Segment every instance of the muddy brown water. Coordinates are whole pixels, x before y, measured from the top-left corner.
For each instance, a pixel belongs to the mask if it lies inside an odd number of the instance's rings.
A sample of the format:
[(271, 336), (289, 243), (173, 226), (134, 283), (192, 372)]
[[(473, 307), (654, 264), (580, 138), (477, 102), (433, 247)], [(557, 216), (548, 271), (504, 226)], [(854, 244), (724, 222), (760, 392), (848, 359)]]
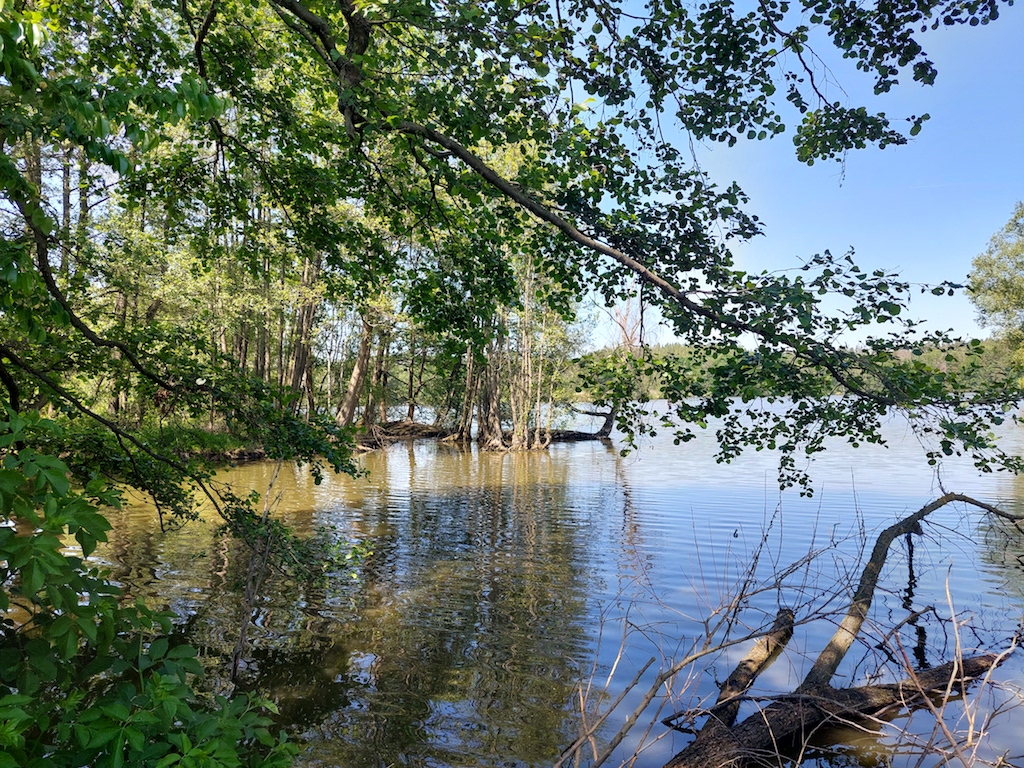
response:
[[(244, 684), (277, 702), (280, 722), (302, 746), (301, 766), (547, 766), (652, 657), (657, 661), (578, 756), (584, 765), (639, 702), (658, 668), (692, 650), (710, 626), (736, 637), (770, 622), (779, 606), (790, 606), (804, 620), (787, 651), (756, 685), (756, 695), (791, 690), (828, 638), (856, 578), (867, 537), (939, 495), (943, 486), (1024, 513), (1024, 482), (1008, 475), (980, 475), (966, 462), (950, 462), (938, 477), (903, 424), (895, 419), (886, 427), (890, 448), (852, 448), (838, 440), (812, 467), (814, 498), (778, 491), (772, 454), (753, 453), (725, 466), (713, 462), (713, 435), (676, 447), (667, 435), (649, 439), (625, 458), (620, 444), (576, 443), (523, 454), (486, 454), (427, 441), (404, 443), (362, 457), (366, 478), (330, 477), (318, 487), (301, 467), (284, 467), (271, 494), (281, 496), (276, 513), (301, 532), (326, 527), (340, 544), (362, 542), (373, 554), (314, 588), (274, 577), (266, 585), (253, 628)], [(905, 662), (919, 669), (948, 661), (957, 647), (1003, 650), (1024, 616), (1024, 538), (974, 510), (948, 506), (926, 524), (925, 533), (894, 545), (864, 637), (840, 670), (837, 685), (894, 679)], [(201, 649), (215, 685), (226, 686), (225, 671), (238, 630), (247, 559), (240, 547), (217, 535), (215, 521), (191, 523), (182, 531), (159, 533), (152, 508), (137, 500), (112, 515), (111, 541), (96, 553), (126, 590), (185, 617), (180, 630)], [(966, 700), (983, 735), (973, 740), (979, 759), (1007, 753), (1019, 766), (1024, 750), (1024, 706), (1016, 706), (1016, 687), (1024, 683), (1024, 652), (1018, 652)], [(912, 765), (935, 743), (933, 715), (901, 715), (872, 735), (845, 733), (838, 755), (811, 754), (806, 762), (822, 765)], [(742, 644), (708, 657), (681, 673), (641, 716), (641, 724), (701, 704), (744, 651)], [(640, 727), (622, 742), (610, 766), (638, 753), (637, 768), (658, 767), (691, 738), (656, 725), (647, 733)], [(220, 479), (265, 493), (275, 465), (259, 462), (235, 468)], [(952, 702), (944, 723), (954, 733), (966, 730), (965, 702)], [(1008, 445), (1024, 451), (1024, 430), (1006, 429)], [(580, 689), (587, 691), (587, 715), (580, 716)]]

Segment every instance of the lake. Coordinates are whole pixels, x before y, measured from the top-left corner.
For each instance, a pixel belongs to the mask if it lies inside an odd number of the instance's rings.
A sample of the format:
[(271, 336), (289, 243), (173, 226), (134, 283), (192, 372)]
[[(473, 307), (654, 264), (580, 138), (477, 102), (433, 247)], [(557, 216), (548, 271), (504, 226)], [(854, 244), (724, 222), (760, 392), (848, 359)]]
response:
[[(773, 454), (753, 452), (726, 466), (713, 463), (713, 433), (676, 447), (668, 434), (648, 439), (624, 458), (618, 444), (568, 443), (529, 453), (487, 454), (428, 441), (403, 443), (364, 456), (365, 478), (330, 477), (317, 487), (302, 468), (284, 467), (270, 495), (281, 497), (275, 512), (302, 533), (326, 526), (340, 542), (362, 542), (373, 554), (314, 588), (271, 575), (253, 627), (243, 687), (267, 694), (280, 708), (279, 720), (302, 746), (302, 766), (547, 766), (621, 694), (622, 702), (571, 758), (586, 766), (642, 700), (658, 671), (710, 641), (737, 639), (770, 624), (780, 606), (794, 609), (799, 623), (789, 647), (750, 692), (759, 697), (792, 690), (832, 634), (878, 531), (942, 494), (941, 486), (1024, 514), (1024, 484), (1005, 474), (980, 475), (966, 462), (948, 462), (937, 476), (903, 422), (894, 418), (886, 427), (889, 449), (835, 444), (811, 466), (815, 496), (778, 491)], [(951, 504), (927, 519), (922, 534), (894, 543), (866, 629), (834, 679), (836, 686), (900, 679), (906, 664), (918, 670), (950, 660), (958, 648), (1000, 651), (1010, 646), (1024, 615), (1024, 536), (977, 510)], [(242, 547), (216, 534), (214, 521), (191, 523), (181, 531), (160, 534), (153, 510), (140, 500), (113, 514), (110, 541), (97, 552), (127, 591), (184, 616), (181, 631), (200, 648), (216, 689), (229, 690), (226, 674), (242, 614), (246, 559)], [(649, 706), (606, 764), (616, 766), (637, 753), (636, 768), (658, 768), (693, 737), (658, 724), (660, 717), (705, 706), (749, 645), (741, 643), (705, 657), (680, 672)], [(1017, 652), (963, 702), (950, 703), (944, 720), (949, 731), (965, 729), (964, 708), (986, 732), (971, 742), (979, 759), (1021, 761), (1024, 714), (1015, 691), (1024, 681), (1024, 653)], [(807, 760), (821, 765), (915, 765), (935, 737), (935, 717), (922, 710), (865, 734), (845, 733), (837, 755), (808, 754)], [(260, 463), (241, 466), (220, 478), (265, 493), (275, 465)], [(1024, 429), (1006, 428), (1007, 447), (1024, 452)], [(651, 658), (654, 662), (630, 689), (629, 685)]]

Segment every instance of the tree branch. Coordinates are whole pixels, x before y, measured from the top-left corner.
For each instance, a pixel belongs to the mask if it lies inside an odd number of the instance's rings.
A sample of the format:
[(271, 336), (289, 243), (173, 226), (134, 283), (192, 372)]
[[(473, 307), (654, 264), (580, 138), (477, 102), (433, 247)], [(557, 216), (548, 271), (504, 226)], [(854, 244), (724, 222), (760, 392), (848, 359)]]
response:
[[(453, 138), (430, 127), (413, 121), (399, 119), (395, 114), (382, 113), (379, 130), (419, 137), (459, 159), (488, 185), (521, 208), (559, 231), (583, 248), (614, 260), (684, 311), (738, 335), (748, 333), (770, 342), (786, 346), (796, 358), (823, 369), (845, 389), (863, 400), (887, 407), (905, 404), (901, 394), (867, 387), (857, 374), (858, 369), (868, 376), (884, 381), (883, 371), (864, 370), (861, 366), (849, 366), (856, 356), (810, 337), (781, 332), (778, 327), (748, 322), (702, 304), (675, 284), (624, 251), (585, 233), (564, 217), (498, 173), (474, 152)], [(363, 84), (363, 71), (356, 61), (368, 49), (373, 26), (350, 0), (340, 0), (341, 11), (348, 27), (345, 53), (333, 57), (338, 48), (329, 21), (319, 16), (297, 0), (270, 0), (274, 5), (289, 12), (306, 25), (321, 42), (333, 59), (329, 64), (340, 84), (339, 109), (345, 120), (346, 130), (353, 139), (357, 138), (367, 120), (356, 112), (352, 100), (353, 91)]]
[(8, 391), (8, 403), (12, 411), (16, 413), (20, 411), (20, 390), (17, 383), (12, 376), (4, 363), (0, 359), (0, 380)]
[(196, 483), (213, 506), (218, 515), (226, 519), (216, 493), (200, 478), (185, 465), (165, 455), (155, 452), (143, 442), (110, 420), (90, 409), (82, 400), (62, 386), (52, 378), (21, 359), (15, 352), (0, 342), (0, 356), (6, 357), (11, 363), (36, 379), (71, 404), (80, 412), (105, 427), (120, 441), (127, 441), (154, 460), (168, 466), (183, 477), (189, 478)]
[[(580, 246), (611, 258), (637, 275), (641, 281), (652, 287), (690, 313), (740, 334), (749, 333), (763, 339), (769, 339), (769, 333), (759, 326), (736, 319), (696, 302), (674, 284), (623, 251), (585, 234), (566, 219), (529, 195), (523, 189), (504, 178), (473, 152), (452, 138), (426, 126), (408, 121), (396, 121), (393, 130), (408, 135), (414, 135), (439, 145), (458, 158), (486, 182), (516, 204), (544, 222), (554, 227)], [(783, 342), (796, 357), (825, 368), (834, 379), (849, 391), (866, 400), (888, 406), (899, 405), (898, 399), (867, 390), (843, 370), (845, 352), (819, 344), (809, 345), (805, 341), (788, 335), (776, 334), (770, 340)]]
[(877, 717), (892, 709), (919, 706), (924, 697), (937, 693), (941, 695), (952, 685), (981, 677), (1004, 659), (1006, 655), (985, 654), (938, 666), (895, 684), (875, 685), (836, 690), (831, 688), (781, 697), (769, 706), (730, 729), (723, 729), (711, 738), (699, 737), (665, 764), (664, 768), (739, 768), (743, 766), (757, 766), (778, 763), (780, 750), (797, 747), (806, 742), (816, 730), (824, 726), (848, 723), (853, 720)]
[(212, 0), (210, 7), (195, 37), (194, 51), (197, 63), (198, 73), (203, 80), (207, 80), (207, 71), (203, 47), (208, 34), (216, 17), (219, 0)]
[(776, 621), (766, 634), (757, 640), (751, 650), (736, 667), (721, 687), (719, 696), (711, 712), (711, 721), (725, 727), (731, 726), (738, 715), (741, 696), (754, 682), (761, 673), (776, 660), (793, 635), (795, 615), (793, 611), (787, 608), (783, 608), (778, 611)]
[(886, 560), (890, 545), (899, 536), (919, 531), (921, 521), (930, 514), (950, 503), (958, 501), (972, 505), (1003, 517), (1016, 518), (988, 504), (959, 493), (947, 493), (882, 531), (877, 538), (870, 557), (863, 570), (856, 592), (845, 616), (825, 649), (821, 652), (802, 683), (797, 689), (797, 693), (806, 693), (827, 685), (858, 634), (868, 613), (882, 568)]

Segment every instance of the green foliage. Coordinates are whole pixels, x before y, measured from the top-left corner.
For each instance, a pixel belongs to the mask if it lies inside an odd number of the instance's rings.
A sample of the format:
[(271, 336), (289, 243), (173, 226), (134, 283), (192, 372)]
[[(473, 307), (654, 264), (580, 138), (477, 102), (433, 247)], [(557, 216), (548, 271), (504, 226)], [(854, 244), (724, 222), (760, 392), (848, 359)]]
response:
[[(635, 291), (635, 281), (698, 358), (704, 406), (676, 410), (680, 422), (704, 420), (765, 393), (788, 397), (795, 407), (769, 428), (742, 435), (741, 419), (720, 437), (729, 449), (780, 441), (775, 430), (814, 452), (822, 429), (873, 437), (887, 407), (965, 419), (976, 396), (949, 388), (958, 382), (893, 357), (899, 349), (953, 342), (922, 333), (906, 318), (908, 285), (881, 271), (861, 270), (850, 256), (817, 255), (797, 277), (735, 271), (728, 244), (761, 231), (739, 187), (713, 184), (658, 128), (665, 119), (695, 138), (731, 144), (792, 133), (800, 161), (840, 158), (851, 149), (902, 143), (922, 129), (927, 114), (892, 118), (868, 106), (827, 101), (808, 63), (816, 46), (832, 45), (872, 79), (875, 93), (887, 92), (903, 78), (928, 85), (937, 75), (920, 41), (935, 26), (988, 23), (999, 16), (1000, 3), (937, 0), (896, 8), (817, 0), (796, 5), (772, 0), (750, 7), (719, 0), (695, 7), (653, 2), (629, 14), (621, 5), (467, 2), (437, 7), (398, 1), (330, 8), (274, 0), (203, 8), (132, 3), (129, 13), (87, 2), (50, 4), (42, 12), (5, 9), (2, 142), (24, 149), (22, 165), (5, 156), (0, 171), (10, 210), (27, 235), (6, 238), (13, 278), (9, 317), (25, 342), (55, 333), (77, 380), (50, 376), (46, 353), (11, 348), (16, 390), (96, 413), (105, 399), (120, 428), (143, 425), (154, 407), (195, 422), (204, 417), (279, 456), (316, 462), (314, 447), (337, 469), (346, 464), (313, 383), (318, 370), (334, 381), (334, 361), (313, 361), (319, 307), (327, 300), (367, 315), (384, 294), (422, 330), (482, 350), (500, 337), (502, 308), (525, 305), (523, 259), (535, 265), (539, 298), (565, 318), (589, 291), (614, 301)], [(88, 188), (106, 173), (114, 194), (99, 212), (80, 202), (81, 240), (61, 231), (63, 284), (48, 272), (57, 222), (50, 213), (43, 174), (28, 173), (43, 146), (79, 150), (78, 186)], [(651, 361), (639, 375), (659, 377), (673, 402), (692, 388), (688, 365)], [(136, 477), (153, 476), (159, 450), (116, 438)], [(844, 349), (842, 334), (878, 327), (895, 335)], [(837, 397), (814, 428), (797, 404)], [(850, 299), (838, 314), (821, 311), (826, 297)], [(177, 511), (171, 490), (149, 483)]]
[[(79, 243), (67, 276), (67, 302), (55, 301), (52, 279), (36, 285), (36, 307), (24, 315), (27, 293), (10, 302), (24, 334), (63, 333), (79, 387), (95, 386), (89, 409), (108, 399), (120, 422), (146, 423), (154, 407), (193, 425), (203, 418), (278, 455), (316, 462), (313, 449), (338, 445), (313, 380), (340, 380), (348, 368), (314, 360), (317, 323), (324, 301), (369, 317), (383, 295), (420, 331), (478, 352), (502, 337), (501, 313), (537, 298), (565, 318), (590, 291), (612, 302), (641, 289), (695, 356), (692, 365), (651, 359), (632, 374), (658, 380), (672, 403), (697, 395), (704, 405), (677, 406), (676, 421), (698, 423), (765, 394), (791, 399), (795, 409), (768, 429), (742, 434), (745, 415), (721, 436), (729, 455), (742, 446), (793, 440), (814, 452), (820, 432), (858, 430), (869, 440), (888, 407), (953, 417), (977, 398), (927, 365), (910, 365), (895, 356), (903, 348), (949, 345), (953, 340), (921, 333), (907, 317), (909, 286), (885, 271), (862, 270), (850, 256), (814, 256), (796, 276), (735, 271), (728, 242), (760, 233), (740, 188), (711, 183), (656, 127), (668, 118), (693, 137), (730, 144), (782, 135), (795, 117), (797, 157), (806, 162), (843, 156), (850, 149), (903, 143), (921, 129), (928, 115), (894, 119), (869, 107), (824, 100), (807, 62), (815, 46), (832, 44), (884, 93), (904, 77), (928, 85), (936, 74), (920, 40), (930, 26), (986, 23), (999, 17), (999, 3), (928, 2), (900, 9), (855, 6), (826, 0), (794, 6), (773, 0), (751, 8), (720, 0), (695, 8), (650, 2), (638, 16), (613, 3), (598, 14), (590, 4), (457, 3), (438, 8), (396, 1), (328, 10), (291, 1), (195, 8), (136, 5), (128, 22), (103, 5), (53, 5), (44, 16), (13, 14), (4, 53), (11, 103), (21, 111), (3, 127), (6, 143), (70, 143), (117, 178), (112, 202), (90, 223), (96, 243)], [(5, 158), (3, 186), (33, 237), (9, 239), (27, 280), (49, 259), (46, 235), (58, 231), (35, 181)], [(104, 336), (97, 355), (97, 340), (31, 320), (73, 311)], [(842, 347), (842, 335), (877, 328), (888, 334), (854, 350)], [(815, 428), (796, 404), (836, 398)], [(133, 470), (159, 460), (128, 444)], [(836, 296), (847, 301), (838, 313), (821, 310)], [(39, 371), (52, 361), (25, 357), (21, 361)], [(25, 391), (47, 394), (37, 375)], [(697, 391), (691, 379), (693, 365), (703, 371)], [(182, 507), (165, 488), (168, 509)], [(111, 74), (93, 87), (94, 70)], [(118, 34), (133, 45), (110, 45)]]
[[(99, 507), (118, 502), (108, 483), (123, 483), (150, 494), (161, 513), (161, 525), (178, 525), (197, 514), (196, 494), (203, 496), (228, 527), (252, 543), (272, 540), (276, 547), (267, 557), (275, 566), (319, 574), (342, 554), (326, 559), (319, 542), (300, 542), (276, 522), (260, 524), (255, 495), (214, 484), (209, 438), (185, 440), (186, 431), (213, 412), (234, 443), (257, 444), (272, 457), (309, 464), (317, 481), (325, 469), (353, 470), (350, 435), (319, 414), (298, 414), (291, 389), (252, 378), (233, 364), (193, 322), (151, 322), (154, 307), (170, 299), (148, 291), (155, 278), (167, 272), (167, 248), (126, 197), (125, 216), (89, 217), (91, 187), (118, 177), (127, 178), (182, 125), (202, 124), (226, 112), (229, 100), (210, 93), (206, 80), (183, 73), (159, 11), (140, 3), (131, 15), (138, 54), (149, 57), (142, 70), (118, 57), (126, 31), (117, 9), (56, 3), (45, 8), (50, 17), (3, 8), (0, 142), (21, 148), (21, 165), (6, 151), (0, 162), (0, 179), (6, 204), (0, 254), (0, 371), (8, 420), (0, 426), (0, 491), (5, 523), (0, 530), (0, 609), (5, 611), (0, 642), (0, 765), (38, 766), (281, 766), (290, 763), (295, 748), (270, 731), (264, 703), (246, 696), (206, 699), (192, 687), (201, 670), (195, 650), (171, 636), (173, 617), (130, 604), (88, 558), (109, 527)], [(44, 145), (79, 147), (80, 239), (67, 226), (58, 227), (46, 199), (46, 176), (31, 170)], [(168, 226), (197, 203), (179, 196), (163, 221)], [(54, 251), (63, 254), (60, 272), (49, 264)], [(88, 170), (99, 163), (107, 181)]]
[(998, 329), (1000, 333), (1018, 340), (1024, 332), (1024, 202), (1018, 202), (1011, 217), (1003, 229), (992, 237), (985, 251), (974, 258), (970, 278), (970, 296), (979, 311), (980, 320)]
[[(142, 605), (123, 605), (120, 593), (88, 559), (110, 527), (97, 505), (116, 505), (119, 498), (96, 477), (78, 491), (71, 489), (67, 467), (58, 458), (26, 449), (6, 453), (0, 473), (0, 501), (4, 520), (0, 532), (0, 608), (3, 612), (0, 637), (0, 766), (197, 766), (285, 766), (296, 749), (268, 730), (270, 722), (262, 713), (263, 704), (245, 696), (202, 700), (192, 687), (192, 678), (203, 673), (195, 649), (172, 638), (170, 615), (157, 614)], [(0, 444), (7, 448), (55, 431), (57, 425), (36, 416), (11, 413), (0, 425)]]
[[(0, 0), (0, 377), (8, 418), (0, 486), (11, 527), (0, 529), (5, 572), (5, 628), (4, 754), (18, 764), (271, 764), (286, 758), (246, 699), (201, 707), (187, 685), (195, 660), (167, 642), (168, 618), (126, 606), (86, 558), (106, 525), (96, 505), (113, 501), (103, 483), (129, 484), (155, 499), (165, 527), (188, 521), (203, 498), (226, 525), (278, 568), (323, 575), (341, 555), (320, 541), (300, 542), (257, 510), (255, 493), (215, 483), (211, 446), (259, 445), (270, 458), (307, 464), (317, 482), (329, 470), (354, 472), (352, 434), (331, 419), (343, 395), (386, 396), (388, 351), (401, 350), (409, 400), (446, 380), (463, 386), (469, 408), (486, 352), (509, 379), (485, 390), (506, 392), (517, 412), (539, 418), (541, 392), (550, 394), (574, 340), (565, 326), (588, 293), (612, 302), (636, 295), (658, 310), (684, 347), (684, 355), (640, 350), (585, 361), (585, 384), (596, 402), (617, 406), (624, 429), (674, 429), (680, 442), (717, 419), (721, 461), (750, 448), (779, 450), (781, 484), (807, 484), (802, 462), (834, 439), (874, 443), (893, 408), (908, 412), (932, 462), (963, 451), (983, 469), (1021, 464), (1001, 454), (987, 432), (1020, 393), (980, 374), (979, 346), (924, 332), (907, 318), (911, 286), (891, 273), (860, 268), (851, 254), (814, 256), (794, 274), (750, 274), (735, 269), (729, 245), (758, 235), (761, 226), (736, 184), (715, 184), (664, 136), (663, 120), (694, 139), (732, 144), (792, 133), (799, 161), (841, 158), (851, 149), (899, 144), (920, 131), (928, 115), (892, 118), (867, 106), (826, 101), (807, 62), (814, 45), (833, 45), (885, 93), (903, 76), (927, 85), (937, 74), (918, 39), (928, 26), (988, 23), (1000, 14), (998, 1), (926, 0), (900, 7), (829, 0), (700, 3), (514, 3), (507, 0), (306, 4), (299, 0), (255, 0), (246, 3), (54, 2), (33, 6)], [(374, 377), (344, 387), (357, 343), (367, 366), (371, 340), (378, 345)], [(361, 328), (346, 345), (321, 331), (340, 315)], [(651, 423), (641, 399), (652, 388), (671, 408)], [(855, 349), (841, 343), (850, 332), (869, 338)], [(454, 410), (452, 385), (434, 400)], [(83, 556), (63, 551), (73, 536)]]

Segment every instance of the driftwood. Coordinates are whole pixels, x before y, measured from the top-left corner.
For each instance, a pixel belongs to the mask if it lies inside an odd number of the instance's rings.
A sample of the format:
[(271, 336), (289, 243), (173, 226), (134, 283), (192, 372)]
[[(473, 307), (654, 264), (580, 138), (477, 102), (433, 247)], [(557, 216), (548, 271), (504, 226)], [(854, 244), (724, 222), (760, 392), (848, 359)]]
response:
[(758, 641), (747, 655), (737, 666), (721, 687), (720, 694), (710, 713), (715, 728), (732, 726), (739, 712), (740, 700), (743, 694), (753, 683), (759, 674), (775, 660), (792, 637), (795, 617), (792, 610), (783, 607), (779, 612), (772, 628)]
[(945, 694), (968, 680), (981, 676), (1004, 658), (990, 654), (954, 661), (913, 675), (899, 683), (840, 689), (832, 688), (829, 683), (861, 629), (868, 612), (891, 543), (901, 535), (920, 532), (920, 520), (954, 500), (971, 504), (1005, 518), (1015, 519), (1000, 510), (961, 494), (947, 494), (880, 532), (843, 621), (794, 694), (780, 698), (738, 724), (734, 724), (742, 695), (785, 646), (792, 634), (793, 613), (783, 608), (772, 628), (764, 635), (723, 684), (720, 696), (693, 742), (671, 759), (664, 768), (718, 768), (764, 764), (777, 765), (788, 748), (801, 747), (814, 732), (824, 727), (880, 716), (887, 711), (919, 705), (931, 694)]
[(941, 665), (895, 684), (877, 685), (843, 689), (824, 687), (813, 692), (783, 697), (730, 729), (711, 718), (692, 743), (668, 762), (664, 768), (722, 768), (766, 764), (778, 766), (780, 755), (792, 748), (795, 752), (822, 728), (878, 717), (895, 708), (909, 708), (919, 705), (926, 695), (946, 692), (951, 684), (958, 686), (971, 679), (982, 676), (1001, 660), (999, 656), (987, 654)]
[[(360, 438), (360, 443), (369, 448), (381, 447), (391, 441), (417, 439), (437, 439), (443, 441), (452, 441), (458, 437), (453, 430), (435, 425), (408, 421), (396, 421), (381, 424), (363, 434)], [(556, 442), (574, 442), (609, 439), (610, 427), (606, 432), (603, 428), (596, 433), (559, 429), (541, 430), (542, 444), (545, 445)], [(512, 433), (505, 433), (506, 440), (510, 439)]]
[[(406, 420), (400, 420), (376, 425), (365, 430), (358, 438), (358, 444), (361, 449), (370, 450), (382, 447), (394, 441), (414, 439), (435, 439), (445, 442), (459, 441), (460, 435), (456, 431), (433, 424), (427, 424)], [(531, 448), (542, 448), (552, 443), (565, 442), (578, 442), (608, 439), (613, 429), (617, 408), (613, 408), (608, 411), (583, 410), (570, 405), (570, 410), (583, 415), (600, 417), (604, 419), (602, 426), (595, 432), (561, 429), (542, 429), (539, 433), (539, 440), (533, 440), (531, 431)], [(511, 432), (503, 432), (503, 439), (506, 444), (511, 440)]]
[(422, 438), (445, 439), (453, 434), (452, 430), (431, 424), (427, 424), (406, 420), (383, 423), (380, 426), (386, 436), (393, 439), (418, 439)]
[(582, 415), (600, 417), (604, 419), (601, 427), (595, 432), (589, 432), (565, 429), (551, 429), (541, 430), (545, 446), (551, 443), (565, 442), (602, 441), (609, 440), (614, 425), (618, 407), (605, 411), (598, 411), (582, 409), (569, 405), (569, 410)]
[(615, 405), (607, 411), (596, 411), (588, 409), (581, 409), (569, 404), (569, 409), (578, 414), (603, 418), (604, 421), (596, 433), (577, 433), (592, 436), (584, 439), (599, 439), (608, 438), (611, 434), (618, 411), (618, 405)]
[(552, 429), (545, 432), (551, 442), (577, 442), (597, 440), (609, 440), (608, 436), (600, 432), (594, 433), (571, 430)]

